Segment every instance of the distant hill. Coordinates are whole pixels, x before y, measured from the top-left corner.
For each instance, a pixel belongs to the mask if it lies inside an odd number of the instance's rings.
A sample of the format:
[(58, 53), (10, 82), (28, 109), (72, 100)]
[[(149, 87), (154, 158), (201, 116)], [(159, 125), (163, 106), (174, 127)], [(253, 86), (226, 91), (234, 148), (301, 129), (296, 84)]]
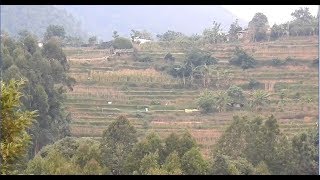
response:
[(42, 37), (45, 32), (47, 27), (51, 24), (56, 25), (61, 25), (65, 27), (66, 35), (79, 36), (84, 38), (88, 38), (86, 34), (81, 28), (80, 21), (76, 20), (72, 15), (63, 9), (59, 9), (51, 5), (1, 5), (1, 30), (3, 30), (14, 36), (18, 34), (22, 30), (28, 30), (33, 33), (37, 35), (38, 37)]
[[(201, 33), (207, 27), (211, 27), (213, 20), (221, 23), (224, 30), (228, 31), (230, 25), (237, 17), (221, 6), (207, 6), (201, 5), (197, 6), (179, 5), (164, 6), (156, 5), (130, 5), (119, 5), (91, 6), (70, 5), (66, 6), (55, 6), (58, 8), (67, 10), (82, 22), (83, 28), (94, 35), (95, 35), (106, 40), (110, 39), (114, 30), (118, 31), (121, 36), (129, 36), (131, 29), (141, 30), (145, 29), (150, 32), (152, 32), (154, 36), (157, 34), (166, 32), (168, 30), (172, 30), (181, 32), (190, 35), (194, 33)], [(243, 20), (239, 19), (239, 24), (246, 27), (247, 23)]]

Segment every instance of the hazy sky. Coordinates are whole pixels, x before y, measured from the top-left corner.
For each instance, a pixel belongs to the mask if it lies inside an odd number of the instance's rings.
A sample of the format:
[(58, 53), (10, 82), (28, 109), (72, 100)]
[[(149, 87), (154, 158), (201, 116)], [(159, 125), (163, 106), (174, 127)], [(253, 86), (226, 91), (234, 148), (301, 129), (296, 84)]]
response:
[(238, 17), (249, 22), (253, 17), (256, 12), (261, 12), (266, 15), (269, 21), (269, 25), (271, 26), (275, 23), (279, 24), (280, 23), (286, 22), (293, 19), (292, 18), (291, 13), (293, 12), (300, 7), (308, 7), (312, 15), (316, 16), (318, 11), (318, 5), (224, 5), (222, 6), (231, 12)]

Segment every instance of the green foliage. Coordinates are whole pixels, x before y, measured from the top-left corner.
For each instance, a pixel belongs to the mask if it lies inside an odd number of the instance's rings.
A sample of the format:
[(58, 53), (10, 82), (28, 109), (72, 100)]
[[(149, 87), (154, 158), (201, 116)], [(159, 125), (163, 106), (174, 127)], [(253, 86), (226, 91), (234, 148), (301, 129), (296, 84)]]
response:
[(310, 129), (309, 131), (299, 134), (293, 137), (292, 142), (293, 163), (292, 174), (307, 175), (315, 175), (319, 173), (319, 141), (319, 133), (318, 131), (315, 127), (314, 129)]
[(113, 36), (111, 36), (115, 39), (119, 37), (118, 32), (117, 31), (113, 31)]
[(113, 44), (113, 48), (118, 49), (129, 49), (133, 48), (133, 46), (130, 40), (126, 38), (120, 37), (118, 37), (114, 39)]
[[(246, 117), (240, 117), (235, 116), (232, 124), (227, 128), (225, 132), (220, 138), (218, 142), (214, 151), (214, 158), (221, 155), (227, 155), (232, 159), (236, 159), (240, 157), (245, 159), (249, 162), (254, 166), (256, 166), (263, 161), (267, 166), (271, 174), (287, 174), (291, 163), (290, 143), (289, 142), (284, 135), (281, 134), (277, 120), (272, 116), (266, 119), (263, 119), (259, 117), (253, 119), (249, 119)], [(262, 172), (267, 173), (267, 169)]]
[(89, 38), (88, 41), (90, 45), (92, 45), (96, 44), (97, 40), (97, 37), (95, 36), (93, 36)]
[(238, 19), (236, 19), (235, 22), (233, 22), (230, 26), (229, 32), (230, 40), (230, 41), (234, 41), (238, 39), (238, 37), (237, 33), (243, 29), (241, 28), (243, 27), (239, 26), (238, 21)]
[(211, 28), (207, 28), (203, 31), (202, 36), (203, 34), (203, 41), (208, 43), (212, 44), (220, 42), (223, 42), (224, 38), (224, 35), (220, 33), (222, 29), (221, 28), (221, 23), (217, 23), (216, 21), (213, 21), (213, 26)]
[(230, 157), (226, 155), (217, 155), (213, 160), (213, 164), (211, 168), (211, 174), (216, 175), (253, 175), (255, 170), (252, 164), (245, 159), (240, 157), (233, 159)]
[(208, 165), (204, 159), (203, 158), (200, 152), (197, 148), (193, 147), (193, 148), (186, 152), (183, 156), (181, 160), (181, 164), (182, 168), (184, 174), (189, 175), (203, 175), (207, 173), (208, 169)]
[(272, 61), (272, 66), (278, 66), (285, 65), (286, 61), (282, 61), (279, 59), (272, 59), (271, 63)]
[(170, 31), (168, 31), (163, 34), (159, 34), (156, 36), (159, 40), (160, 41), (174, 41), (181, 37), (186, 36), (180, 32), (177, 32), (169, 30)]
[(252, 32), (253, 30), (253, 37), (254, 41), (262, 41), (267, 39), (267, 35), (266, 33), (268, 26), (268, 18), (262, 13), (256, 13), (253, 18), (249, 23), (249, 28)]
[(174, 62), (175, 61), (175, 57), (172, 57), (174, 56), (170, 53), (169, 53), (167, 54), (166, 55), (164, 58), (167, 62), (168, 61)]
[(220, 91), (215, 93), (207, 91), (206, 91), (198, 98), (197, 102), (198, 106), (199, 106), (203, 113), (208, 113), (216, 111), (221, 112), (224, 110), (226, 110), (227, 104), (233, 99), (226, 93), (228, 92), (224, 92)]
[(76, 174), (88, 174), (96, 175), (103, 174), (109, 174), (110, 172), (107, 167), (103, 166), (102, 164), (100, 146), (100, 142), (94, 140), (89, 138), (74, 138), (68, 137), (58, 141), (51, 145), (44, 147), (28, 164), (26, 171), (27, 174), (47, 174), (51, 175)]
[(58, 37), (62, 39), (66, 38), (65, 37), (65, 33), (66, 34), (63, 26), (57, 25), (49, 25), (47, 28), (46, 32), (44, 36), (44, 38), (46, 41), (52, 38), (53, 37)]
[(196, 49), (193, 49), (187, 53), (186, 59), (186, 63), (192, 65), (193, 67), (197, 67), (203, 65), (212, 65), (217, 64), (218, 60), (210, 55), (209, 53)]
[(254, 89), (258, 89), (261, 85), (261, 83), (254, 79), (250, 79), (249, 83), (248, 84), (249, 89), (252, 89), (250, 90)]
[(153, 152), (155, 153), (152, 153), (145, 155), (141, 161), (141, 163), (139, 171), (140, 171), (142, 175), (150, 175), (155, 173), (151, 171), (153, 171), (160, 168), (159, 163), (158, 165), (159, 157), (158, 152)]
[(309, 8), (300, 8), (291, 13), (292, 17), (293, 15), (294, 20), (290, 22), (289, 29), (290, 35), (299, 36), (314, 35), (318, 34), (318, 20), (316, 17), (312, 16), (309, 10)]
[(271, 36), (272, 40), (275, 40), (283, 36), (287, 35), (287, 32), (288, 24), (279, 24), (281, 25), (274, 24), (271, 29), (271, 31), (270, 38)]
[(256, 64), (256, 60), (251, 56), (249, 55), (243, 50), (237, 47), (235, 50), (234, 55), (229, 61), (229, 63), (236, 66), (240, 66), (243, 70), (251, 68), (254, 68)]
[(28, 147), (30, 144), (31, 139), (29, 134), (26, 132), (33, 122), (36, 115), (36, 111), (28, 111), (22, 110), (22, 104), (20, 100), (23, 95), (21, 92), (22, 86), (24, 83), (23, 81), (9, 80), (11, 81), (7, 84), (2, 81), (1, 82), (1, 142), (0, 147), (1, 174), (9, 174), (13, 172), (19, 165), (19, 160), (24, 157), (27, 153)]
[(215, 105), (215, 99), (213, 93), (208, 91), (205, 91), (198, 99), (197, 103), (202, 111), (205, 113), (209, 113), (214, 111)]
[(270, 175), (270, 174), (267, 164), (262, 161), (255, 167), (255, 171), (254, 174), (259, 175)]
[(262, 108), (269, 105), (270, 100), (269, 97), (271, 95), (266, 92), (262, 90), (257, 90), (253, 92), (250, 98), (250, 104), (251, 108), (255, 108), (255, 110), (262, 110)]
[(169, 175), (181, 175), (182, 173), (180, 159), (177, 152), (175, 151), (172, 152), (172, 153), (168, 155), (164, 164), (163, 163), (163, 167)]
[(150, 56), (146, 55), (142, 56), (137, 58), (138, 62), (143, 62), (148, 63), (152, 62), (152, 58)]
[(230, 98), (231, 102), (236, 103), (244, 103), (245, 99), (245, 97), (243, 93), (243, 89), (240, 87), (233, 85), (229, 87), (227, 91), (227, 93)]
[(44, 45), (42, 49), (36, 44), (36, 38), (31, 34), (24, 31), (18, 41), (14, 41), (9, 37), (5, 37), (1, 44), (4, 48), (1, 52), (1, 57), (3, 54), (10, 63), (6, 63), (6, 67), (2, 67), (3, 73), (3, 81), (8, 82), (12, 79), (16, 79), (23, 78), (27, 80), (23, 89), (22, 90), (25, 95), (21, 100), (23, 105), (23, 108), (30, 111), (38, 110), (40, 116), (36, 117), (36, 121), (30, 129), (30, 136), (31, 134), (33, 144), (30, 148), (29, 154), (31, 157), (40, 150), (43, 146), (66, 136), (70, 134), (68, 124), (67, 113), (62, 109), (61, 104), (64, 100), (63, 94), (67, 85), (71, 90), (74, 83), (75, 83), (74, 79), (70, 78), (67, 74), (69, 66), (67, 62), (65, 54), (62, 50), (61, 45), (58, 41), (51, 39)]
[(148, 32), (145, 30), (141, 31), (135, 30), (131, 30), (132, 34), (131, 32), (131, 38), (133, 39), (137, 38), (142, 39), (152, 40), (152, 34)]
[(109, 167), (113, 175), (114, 174), (123, 174), (125, 171), (125, 164), (124, 164), (128, 154), (131, 152), (133, 146), (137, 141), (137, 136), (135, 128), (131, 125), (127, 118), (123, 116), (119, 116), (116, 121), (110, 124), (106, 130), (103, 133), (101, 146), (100, 146), (102, 153), (102, 157), (104, 165)]

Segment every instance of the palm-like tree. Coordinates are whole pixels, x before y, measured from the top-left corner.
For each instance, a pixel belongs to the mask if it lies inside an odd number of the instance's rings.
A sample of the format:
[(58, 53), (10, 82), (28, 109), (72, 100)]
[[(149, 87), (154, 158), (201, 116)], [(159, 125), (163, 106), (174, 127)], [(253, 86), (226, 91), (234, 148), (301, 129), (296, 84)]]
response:
[(219, 112), (223, 112), (221, 111), (225, 110), (226, 106), (230, 99), (226, 92), (224, 91), (220, 91), (216, 93), (214, 97), (215, 97), (215, 104), (216, 108)]
[(261, 108), (269, 104), (270, 101), (269, 96), (270, 98), (270, 94), (265, 91), (261, 90), (256, 90), (258, 91), (254, 91), (251, 95), (250, 103), (251, 107), (251, 108), (255, 108), (257, 110), (261, 110)]

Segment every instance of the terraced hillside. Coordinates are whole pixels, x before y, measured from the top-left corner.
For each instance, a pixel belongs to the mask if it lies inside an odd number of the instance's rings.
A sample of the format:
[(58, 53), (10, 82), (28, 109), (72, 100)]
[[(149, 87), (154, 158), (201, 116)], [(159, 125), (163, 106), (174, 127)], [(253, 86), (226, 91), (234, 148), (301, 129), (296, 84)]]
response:
[[(148, 132), (153, 131), (165, 136), (172, 132), (180, 132), (188, 129), (202, 147), (203, 152), (207, 155), (219, 136), (230, 123), (234, 115), (257, 115), (257, 112), (251, 112), (248, 108), (206, 115), (199, 112), (186, 112), (185, 109), (198, 109), (196, 100), (204, 89), (200, 88), (183, 87), (181, 80), (172, 77), (164, 72), (155, 70), (159, 66), (165, 64), (164, 58), (168, 50), (148, 51), (140, 47), (139, 55), (148, 55), (153, 58), (153, 62), (142, 62), (134, 61), (132, 56), (121, 56), (107, 60), (109, 51), (89, 49), (66, 49), (71, 67), (71, 75), (78, 80), (73, 92), (67, 92), (67, 101), (66, 106), (72, 113), (73, 120), (71, 125), (72, 135), (82, 137), (100, 137), (104, 129), (120, 114), (125, 114), (136, 128), (142, 137)], [(289, 136), (316, 125), (318, 117), (318, 69), (312, 66), (312, 62), (317, 56), (316, 44), (313, 39), (300, 40), (292, 39), (268, 43), (260, 46), (256, 45), (244, 45), (249, 49), (254, 46), (256, 50), (253, 55), (259, 62), (267, 64), (244, 71), (240, 68), (231, 66), (222, 62), (231, 56), (233, 46), (215, 46), (214, 48), (206, 47), (212, 54), (220, 59), (219, 67), (229, 69), (232, 75), (230, 84), (245, 85), (252, 77), (263, 84), (262, 89), (270, 91), (271, 95), (271, 103), (269, 107), (258, 114), (265, 115), (274, 114), (280, 124), (282, 131)], [(298, 65), (292, 66), (282, 66), (278, 67), (266, 66), (273, 57), (283, 59), (289, 56), (295, 58)], [(178, 64), (185, 56), (183, 51), (172, 52)], [(285, 95), (280, 104), (280, 98), (285, 89)], [(248, 98), (251, 92), (247, 89), (245, 93)], [(290, 54), (285, 50), (290, 46)]]

